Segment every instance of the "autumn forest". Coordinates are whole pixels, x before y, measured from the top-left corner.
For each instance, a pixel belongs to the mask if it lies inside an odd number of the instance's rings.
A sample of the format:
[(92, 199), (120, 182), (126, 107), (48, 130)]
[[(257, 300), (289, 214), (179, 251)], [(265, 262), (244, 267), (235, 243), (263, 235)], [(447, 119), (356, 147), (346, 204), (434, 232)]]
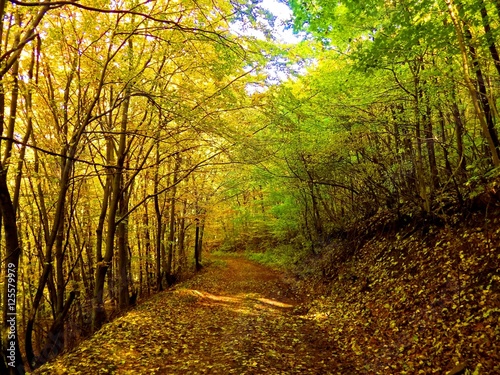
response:
[[(294, 351), (304, 350), (304, 363), (298, 363), (295, 354), (279, 354), (262, 327), (262, 358), (254, 353), (220, 367), (183, 367), (195, 363), (185, 358), (181, 367), (140, 364), (145, 373), (234, 373), (397, 374), (496, 374), (499, 370), (500, 266), (500, 139), (498, 133), (500, 94), (500, 0), (469, 0), (300, 0), (278, 1), (291, 12), (289, 19), (272, 11), (269, 0), (33, 1), (0, 1), (0, 235), (2, 331), (0, 374), (23, 374), (48, 365), (48, 373), (75, 373), (54, 370), (50, 363), (97, 333), (105, 336), (112, 321), (163, 295), (161, 305), (142, 308), (172, 317), (177, 301), (202, 308), (219, 293), (248, 313), (240, 326), (274, 321), (294, 338)], [(126, 373), (127, 362), (118, 362), (86, 373)], [(211, 315), (200, 312), (199, 321), (210, 327)], [(317, 334), (321, 339), (307, 348), (300, 346)], [(152, 345), (159, 359), (169, 350)], [(235, 359), (247, 350), (232, 345)], [(184, 354), (169, 352), (180, 364)], [(293, 38), (276, 34), (284, 27)], [(215, 327), (213, 335), (233, 328)]]

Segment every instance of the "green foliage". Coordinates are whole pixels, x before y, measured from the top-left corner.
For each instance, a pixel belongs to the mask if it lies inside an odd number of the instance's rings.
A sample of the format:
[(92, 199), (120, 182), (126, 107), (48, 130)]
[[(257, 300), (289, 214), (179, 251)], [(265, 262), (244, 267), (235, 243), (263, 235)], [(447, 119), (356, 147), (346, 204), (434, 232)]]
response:
[[(463, 89), (462, 60), (455, 30), (445, 3), (428, 1), (412, 2), (361, 1), (351, 0), (336, 2), (324, 0), (309, 1), (293, 0), (290, 4), (294, 12), (295, 31), (306, 30), (314, 40), (287, 50), (289, 57), (296, 53), (306, 53), (310, 61), (305, 71), (294, 79), (283, 83), (256, 99), (265, 103), (264, 126), (254, 125), (258, 130), (242, 153), (257, 166), (257, 171), (250, 172), (262, 195), (258, 214), (255, 205), (247, 205), (235, 222), (240, 227), (254, 228), (262, 240), (312, 249), (329, 241), (332, 235), (378, 213), (388, 212), (413, 216), (440, 211), (447, 205), (464, 205), (480, 191), (484, 183), (495, 179), (490, 156), (484, 152), (485, 135), (478, 126), (469, 93)], [(489, 55), (488, 34), (483, 30), (482, 1), (467, 1), (460, 10), (460, 17), (471, 30), (470, 51), (474, 47), (483, 60), (476, 68), (481, 68), (483, 76), (494, 77), (496, 73)], [(490, 103), (496, 103), (498, 87), (488, 83), (492, 93)], [(496, 11), (491, 4), (485, 4), (489, 13)], [(496, 111), (491, 122), (498, 122)], [(475, 57), (470, 55), (470, 64), (474, 64)], [(493, 33), (498, 32), (493, 22)]]
[(303, 250), (291, 245), (282, 244), (274, 248), (267, 248), (262, 251), (251, 251), (246, 253), (246, 255), (249, 259), (268, 266), (284, 270), (291, 270), (295, 268), (297, 264), (303, 260), (305, 255)]

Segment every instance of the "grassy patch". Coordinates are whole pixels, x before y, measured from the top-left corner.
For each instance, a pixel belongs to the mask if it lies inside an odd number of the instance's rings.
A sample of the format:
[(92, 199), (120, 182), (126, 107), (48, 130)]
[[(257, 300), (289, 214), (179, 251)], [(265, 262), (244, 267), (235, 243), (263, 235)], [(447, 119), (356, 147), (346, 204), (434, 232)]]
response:
[(245, 253), (246, 257), (249, 259), (268, 266), (281, 269), (289, 270), (293, 270), (303, 257), (302, 251), (296, 249), (289, 245), (282, 245), (275, 248), (272, 248), (262, 252), (251, 252), (249, 251)]
[(227, 268), (227, 263), (224, 259), (216, 258), (210, 258), (205, 264), (210, 266), (213, 267), (223, 268)]
[(229, 257), (234, 258), (245, 257), (245, 255), (243, 252), (239, 252), (229, 251), (222, 249), (219, 249), (211, 251), (209, 257), (211, 258), (215, 257), (220, 258)]

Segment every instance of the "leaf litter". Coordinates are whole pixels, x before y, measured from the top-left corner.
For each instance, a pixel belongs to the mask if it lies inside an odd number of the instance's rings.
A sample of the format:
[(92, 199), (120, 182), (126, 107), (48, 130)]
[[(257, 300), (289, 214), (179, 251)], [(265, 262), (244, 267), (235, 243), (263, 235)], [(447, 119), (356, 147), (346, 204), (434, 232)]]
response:
[(92, 337), (70, 352), (59, 357), (37, 370), (36, 374), (248, 374), (328, 374), (335, 363), (335, 357), (332, 353), (333, 339), (313, 321), (297, 315), (293, 308), (303, 301), (300, 296), (293, 294), (292, 289), (281, 273), (242, 258), (225, 257), (215, 262), (193, 278), (167, 291), (159, 293), (130, 312), (106, 325)]
[(412, 232), (373, 237), (347, 261), (328, 260), (335, 268), (329, 281), (307, 279), (298, 281), (278, 272), (239, 257), (221, 257), (193, 278), (168, 291), (156, 295), (127, 314), (108, 324), (94, 336), (75, 349), (38, 370), (37, 374), (340, 374), (452, 374), (487, 375), (500, 373), (500, 228), (500, 216), (492, 217), (489, 227), (474, 226), (474, 219), (467, 223), (427, 229), (425, 233)]

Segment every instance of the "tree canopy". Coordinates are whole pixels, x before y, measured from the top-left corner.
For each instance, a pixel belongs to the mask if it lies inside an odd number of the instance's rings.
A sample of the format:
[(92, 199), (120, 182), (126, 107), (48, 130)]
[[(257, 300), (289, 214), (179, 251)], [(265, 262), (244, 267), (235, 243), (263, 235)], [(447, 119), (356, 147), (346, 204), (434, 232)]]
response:
[[(261, 249), (281, 246), (290, 258), (317, 254), (325, 243), (383, 215), (394, 223), (416, 218), (446, 220), (447, 213), (488, 205), (484, 200), (498, 199), (497, 178), (500, 162), (500, 144), (497, 131), (500, 64), (498, 49), (500, 2), (479, 0), (402, 1), (314, 0), (289, 0), (293, 15), (289, 27), (305, 36), (301, 42), (290, 44), (272, 38), (273, 15), (257, 0), (202, 0), (39, 2), (13, 0), (0, 3), (0, 187), (3, 330), (1, 373), (20, 373), (38, 367), (97, 328), (119, 311), (184, 276), (194, 262), (198, 270), (202, 265), (203, 249)], [(265, 39), (235, 32), (235, 27), (262, 29)]]

